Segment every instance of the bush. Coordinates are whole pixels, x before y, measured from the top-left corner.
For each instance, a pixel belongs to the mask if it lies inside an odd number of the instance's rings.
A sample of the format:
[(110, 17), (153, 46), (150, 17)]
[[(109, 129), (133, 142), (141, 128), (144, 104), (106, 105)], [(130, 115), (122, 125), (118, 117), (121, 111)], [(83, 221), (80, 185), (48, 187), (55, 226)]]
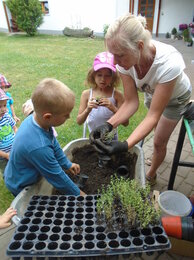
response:
[(171, 32), (172, 35), (176, 35), (177, 33), (177, 29), (174, 27)]
[(105, 24), (103, 27), (103, 31), (104, 35), (105, 36), (109, 27), (109, 24)]
[(188, 28), (184, 30), (183, 33), (184, 41), (188, 41), (186, 39), (190, 38), (189, 35), (189, 29)]
[(41, 6), (39, 0), (7, 0), (6, 3), (12, 15), (15, 19), (19, 29), (26, 32), (28, 36), (33, 36), (37, 33), (37, 28), (42, 24), (43, 20), (43, 16)]
[(165, 36), (166, 38), (170, 38), (170, 33), (168, 31)]

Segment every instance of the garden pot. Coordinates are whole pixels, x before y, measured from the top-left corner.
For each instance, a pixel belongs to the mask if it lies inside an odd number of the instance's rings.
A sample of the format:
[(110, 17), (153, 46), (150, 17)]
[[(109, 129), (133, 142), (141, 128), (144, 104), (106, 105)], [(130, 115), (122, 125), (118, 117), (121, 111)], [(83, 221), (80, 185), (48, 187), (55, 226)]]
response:
[(192, 209), (192, 206), (190, 200), (183, 194), (179, 192), (171, 190), (168, 190), (161, 193), (158, 198), (158, 203), (161, 209), (163, 217), (164, 216), (178, 216), (182, 217), (187, 216), (189, 215)]
[(190, 241), (194, 241), (194, 219), (193, 221), (192, 217), (187, 217), (171, 216), (173, 217), (167, 216), (169, 217), (162, 217), (162, 224), (167, 234), (168, 235), (176, 238), (185, 240)]
[[(55, 190), (53, 188), (46, 180), (47, 179), (42, 178), (38, 183), (34, 184), (23, 189), (16, 197), (13, 201), (12, 200), (11, 206), (17, 209), (17, 216), (14, 216), (12, 219), (15, 225), (19, 224), (20, 220), (23, 215), (28, 203), (30, 200), (31, 196), (36, 195), (45, 195), (49, 196), (53, 194), (55, 194)], [(137, 157), (136, 163), (134, 169), (134, 178), (140, 182), (142, 186), (145, 186), (145, 173), (144, 158), (143, 151), (141, 147), (137, 145), (136, 144), (133, 148), (128, 151), (128, 154), (133, 153), (138, 156)], [(72, 141), (66, 145), (63, 149), (63, 150), (69, 159), (72, 160), (73, 158), (73, 152), (75, 148), (84, 148), (85, 146), (90, 144), (88, 138), (81, 138)], [(84, 174), (88, 175), (88, 171), (84, 171)], [(86, 183), (86, 187), (87, 186), (89, 181), (88, 179)], [(115, 174), (114, 170), (112, 173)], [(100, 171), (102, 171), (101, 168)]]
[(118, 167), (116, 171), (117, 176), (119, 177), (128, 178), (129, 177), (129, 173), (128, 168), (126, 165), (122, 165)]

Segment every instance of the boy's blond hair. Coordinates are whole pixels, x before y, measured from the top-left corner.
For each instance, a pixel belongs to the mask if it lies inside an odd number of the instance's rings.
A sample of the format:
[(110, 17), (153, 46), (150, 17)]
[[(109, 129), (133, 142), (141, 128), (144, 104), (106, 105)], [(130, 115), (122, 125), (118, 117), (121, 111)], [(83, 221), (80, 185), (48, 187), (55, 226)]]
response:
[(38, 84), (32, 95), (32, 101), (36, 114), (42, 115), (46, 113), (59, 114), (63, 113), (64, 112), (70, 113), (74, 106), (75, 102), (75, 95), (71, 89), (70, 89), (64, 84), (62, 82), (55, 79), (49, 78), (45, 78)]

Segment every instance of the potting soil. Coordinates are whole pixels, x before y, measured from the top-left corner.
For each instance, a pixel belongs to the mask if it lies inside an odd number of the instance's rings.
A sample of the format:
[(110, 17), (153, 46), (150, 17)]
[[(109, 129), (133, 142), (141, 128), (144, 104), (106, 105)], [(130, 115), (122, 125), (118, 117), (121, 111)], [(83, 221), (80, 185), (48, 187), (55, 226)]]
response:
[[(99, 166), (99, 161), (98, 154), (92, 145), (88, 144), (80, 148), (74, 148), (72, 152), (73, 157), (72, 162), (80, 164), (80, 175), (84, 174), (88, 176), (88, 178), (84, 187), (79, 187), (87, 194), (97, 194), (101, 189), (103, 184), (106, 187), (110, 182), (111, 177), (116, 173), (118, 168), (122, 165), (126, 166), (129, 173), (127, 178), (134, 179), (135, 173), (135, 169), (137, 158), (137, 153), (122, 153), (112, 156), (110, 161), (108, 161), (106, 166)], [(79, 177), (74, 175), (70, 174), (70, 178), (76, 183), (79, 181)]]

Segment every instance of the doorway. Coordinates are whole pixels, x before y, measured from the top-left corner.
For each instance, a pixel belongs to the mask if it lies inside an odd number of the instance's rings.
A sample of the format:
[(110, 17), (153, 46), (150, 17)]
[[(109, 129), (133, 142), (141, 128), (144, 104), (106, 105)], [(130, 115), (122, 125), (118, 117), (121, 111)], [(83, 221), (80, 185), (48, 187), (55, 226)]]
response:
[(153, 26), (154, 15), (155, 5), (155, 0), (140, 0), (138, 6), (138, 14), (142, 14), (141, 15), (146, 17), (147, 23), (147, 28), (152, 34)]

